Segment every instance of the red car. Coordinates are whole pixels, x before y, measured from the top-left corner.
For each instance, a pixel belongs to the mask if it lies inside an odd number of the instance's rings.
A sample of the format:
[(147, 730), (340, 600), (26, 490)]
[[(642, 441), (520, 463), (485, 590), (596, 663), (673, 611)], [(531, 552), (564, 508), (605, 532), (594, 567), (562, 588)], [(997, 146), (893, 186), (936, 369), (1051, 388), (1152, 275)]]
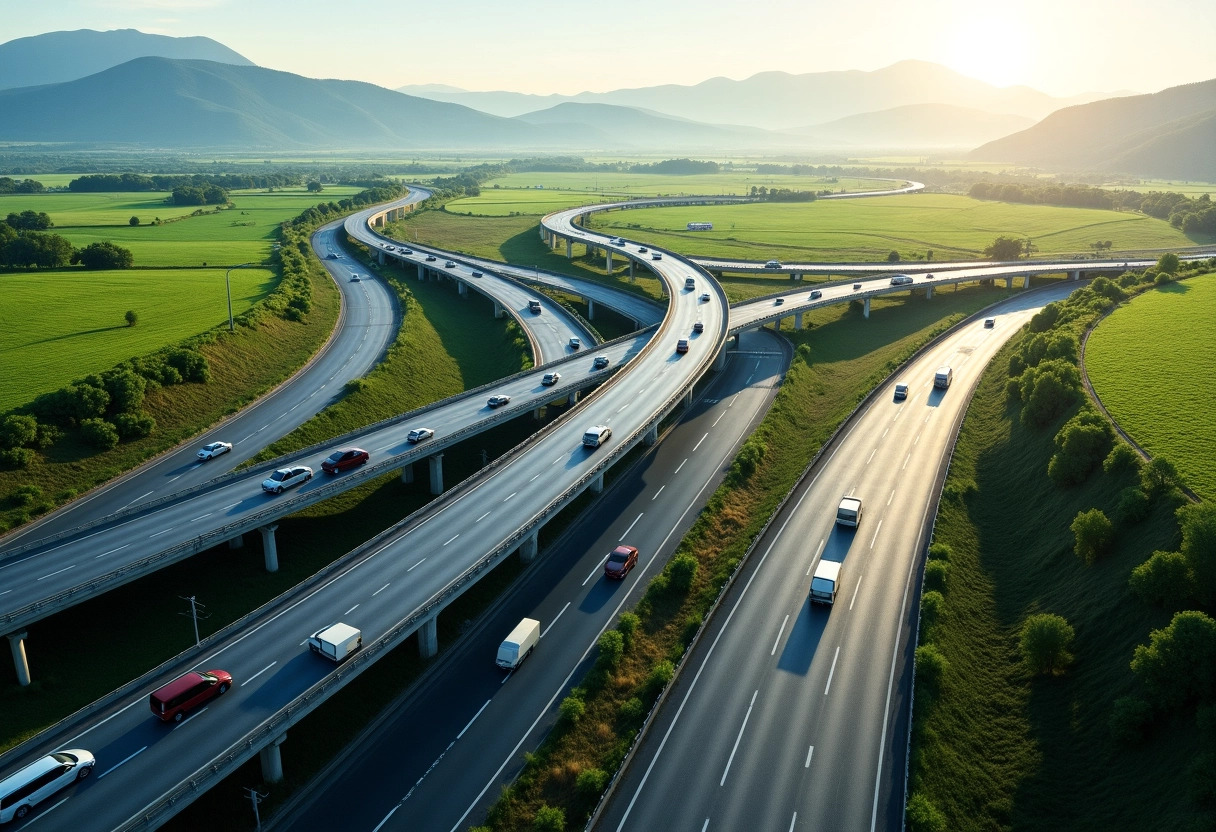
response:
[(324, 471), (331, 474), (359, 466), (366, 463), (370, 457), (369, 453), (364, 450), (355, 448), (336, 451), (323, 461), (321, 466)]
[(604, 568), (606, 577), (618, 579), (623, 579), (638, 562), (638, 549), (631, 546), (618, 546), (609, 554)]
[(161, 687), (150, 695), (150, 704), (152, 712), (162, 721), (182, 722), (186, 712), (227, 691), (233, 685), (233, 678), (226, 670), (214, 670), (190, 672)]

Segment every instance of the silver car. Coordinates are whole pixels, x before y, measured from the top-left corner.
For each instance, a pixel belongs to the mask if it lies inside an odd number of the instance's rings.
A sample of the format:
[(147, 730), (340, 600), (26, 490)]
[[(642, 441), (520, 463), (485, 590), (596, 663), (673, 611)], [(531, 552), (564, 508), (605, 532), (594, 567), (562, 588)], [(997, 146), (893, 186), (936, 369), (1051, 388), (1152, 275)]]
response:
[(232, 450), (232, 444), (227, 442), (217, 441), (207, 445), (197, 452), (197, 456), (200, 461), (207, 461)]
[(311, 479), (313, 475), (313, 469), (307, 466), (293, 466), (293, 467), (276, 470), (262, 484), (263, 491), (269, 493), (280, 494), (286, 489), (298, 485)]

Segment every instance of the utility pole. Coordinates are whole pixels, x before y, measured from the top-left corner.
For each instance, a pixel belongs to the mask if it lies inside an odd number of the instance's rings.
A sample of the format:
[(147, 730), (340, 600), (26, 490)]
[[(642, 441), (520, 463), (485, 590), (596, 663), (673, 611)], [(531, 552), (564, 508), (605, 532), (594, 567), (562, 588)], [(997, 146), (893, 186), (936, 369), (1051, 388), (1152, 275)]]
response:
[(193, 623), (196, 646), (200, 645), (200, 639), (198, 625), (199, 618), (207, 619), (211, 616), (205, 612), (205, 606), (196, 601), (196, 596), (191, 596), (187, 597), (179, 596), (183, 600), (188, 600), (191, 608), (190, 613), (179, 613), (182, 615), (189, 615)]
[(265, 799), (268, 795), (259, 793), (254, 787), (245, 787), (244, 790), (250, 797), (255, 817), (256, 829), (260, 832), (261, 828), (260, 819), (260, 815), (258, 807), (261, 801)]
[(228, 268), (225, 274), (225, 280), (226, 284), (228, 312), (230, 332), (234, 332), (234, 325), (232, 309), (231, 291), (229, 277), (231, 271), (237, 269), (253, 265), (254, 263), (249, 262)]

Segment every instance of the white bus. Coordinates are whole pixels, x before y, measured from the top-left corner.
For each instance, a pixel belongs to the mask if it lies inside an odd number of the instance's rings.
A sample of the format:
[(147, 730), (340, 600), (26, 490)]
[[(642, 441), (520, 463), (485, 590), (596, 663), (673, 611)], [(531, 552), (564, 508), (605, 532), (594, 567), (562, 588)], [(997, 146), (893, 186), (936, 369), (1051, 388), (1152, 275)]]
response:
[(707, 231), (713, 229), (713, 224), (710, 222), (689, 222), (686, 227), (688, 231)]

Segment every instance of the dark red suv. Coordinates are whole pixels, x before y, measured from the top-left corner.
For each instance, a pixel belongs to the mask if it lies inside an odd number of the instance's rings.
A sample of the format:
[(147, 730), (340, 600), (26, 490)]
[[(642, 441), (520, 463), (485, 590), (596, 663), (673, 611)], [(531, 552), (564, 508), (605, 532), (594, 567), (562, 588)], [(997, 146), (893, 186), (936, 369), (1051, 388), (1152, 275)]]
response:
[(638, 562), (638, 549), (631, 546), (618, 546), (609, 554), (604, 568), (606, 577), (618, 579), (623, 579)]
[(321, 466), (324, 471), (331, 474), (359, 466), (367, 462), (370, 458), (369, 453), (364, 450), (355, 448), (336, 451), (323, 461)]
[(182, 722), (187, 711), (197, 707), (215, 696), (225, 693), (233, 685), (233, 677), (226, 671), (217, 669), (205, 671), (192, 671), (163, 686), (150, 695), (150, 704), (152, 712), (162, 721)]

